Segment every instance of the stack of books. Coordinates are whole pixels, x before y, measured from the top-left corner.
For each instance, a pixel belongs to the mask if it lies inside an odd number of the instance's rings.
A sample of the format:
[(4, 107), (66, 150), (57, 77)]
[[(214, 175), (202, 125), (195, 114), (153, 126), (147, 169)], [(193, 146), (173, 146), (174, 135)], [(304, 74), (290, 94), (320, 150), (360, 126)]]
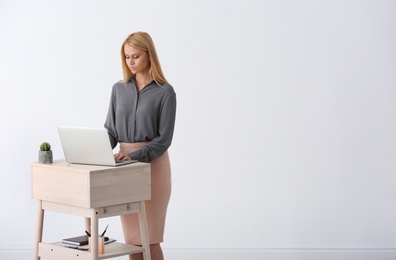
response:
[[(88, 236), (86, 235), (81, 235), (83, 236), (78, 236), (74, 237), (66, 238), (62, 240), (62, 245), (66, 247), (75, 249), (84, 250), (88, 250)], [(107, 244), (117, 241), (114, 239), (110, 239), (109, 237), (105, 237), (105, 244)]]

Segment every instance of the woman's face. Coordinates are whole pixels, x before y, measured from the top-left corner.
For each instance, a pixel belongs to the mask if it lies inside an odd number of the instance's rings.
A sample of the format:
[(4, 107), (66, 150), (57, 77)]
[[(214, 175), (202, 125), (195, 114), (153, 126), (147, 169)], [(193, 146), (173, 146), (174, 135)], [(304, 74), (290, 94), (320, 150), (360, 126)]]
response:
[(144, 74), (148, 73), (148, 72), (150, 68), (150, 63), (149, 56), (147, 52), (136, 49), (126, 44), (124, 47), (124, 51), (126, 62), (128, 66), (132, 73), (136, 75), (140, 73)]

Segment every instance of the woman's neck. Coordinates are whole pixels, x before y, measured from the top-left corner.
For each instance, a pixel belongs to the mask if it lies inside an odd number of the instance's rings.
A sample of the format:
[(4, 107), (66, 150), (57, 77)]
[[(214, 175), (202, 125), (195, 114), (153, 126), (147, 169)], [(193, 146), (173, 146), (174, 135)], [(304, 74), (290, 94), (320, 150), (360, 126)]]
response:
[(145, 86), (149, 84), (152, 80), (148, 73), (144, 75), (138, 74), (135, 76), (136, 84), (138, 91), (141, 91)]

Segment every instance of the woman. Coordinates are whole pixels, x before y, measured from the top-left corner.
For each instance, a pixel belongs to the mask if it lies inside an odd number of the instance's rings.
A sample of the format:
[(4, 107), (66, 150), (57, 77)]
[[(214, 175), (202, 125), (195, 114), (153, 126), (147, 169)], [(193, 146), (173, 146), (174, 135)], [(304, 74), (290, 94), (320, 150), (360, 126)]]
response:
[[(166, 213), (171, 191), (171, 175), (169, 159), (167, 150), (171, 144), (174, 130), (176, 107), (176, 95), (172, 86), (168, 84), (163, 74), (152, 39), (146, 32), (137, 32), (129, 35), (122, 45), (121, 54), (124, 79), (113, 86), (108, 114), (105, 123), (113, 148), (120, 142), (120, 151), (114, 155), (116, 160), (127, 160), (131, 159), (151, 163), (151, 200), (146, 202), (146, 208), (151, 256), (153, 260), (164, 259), (160, 244), (163, 240), (164, 229)], [(126, 244), (141, 245), (138, 219), (137, 214), (120, 216)], [(130, 255), (130, 259), (142, 259), (142, 254)]]

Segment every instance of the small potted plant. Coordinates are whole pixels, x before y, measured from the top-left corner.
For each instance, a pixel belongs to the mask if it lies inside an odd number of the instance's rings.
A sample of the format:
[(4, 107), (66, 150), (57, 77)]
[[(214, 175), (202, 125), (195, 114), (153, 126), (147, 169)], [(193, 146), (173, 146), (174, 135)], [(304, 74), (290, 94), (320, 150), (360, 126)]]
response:
[(44, 142), (40, 145), (39, 156), (39, 163), (48, 164), (49, 164), (53, 162), (53, 156), (51, 148), (51, 146), (48, 142)]

